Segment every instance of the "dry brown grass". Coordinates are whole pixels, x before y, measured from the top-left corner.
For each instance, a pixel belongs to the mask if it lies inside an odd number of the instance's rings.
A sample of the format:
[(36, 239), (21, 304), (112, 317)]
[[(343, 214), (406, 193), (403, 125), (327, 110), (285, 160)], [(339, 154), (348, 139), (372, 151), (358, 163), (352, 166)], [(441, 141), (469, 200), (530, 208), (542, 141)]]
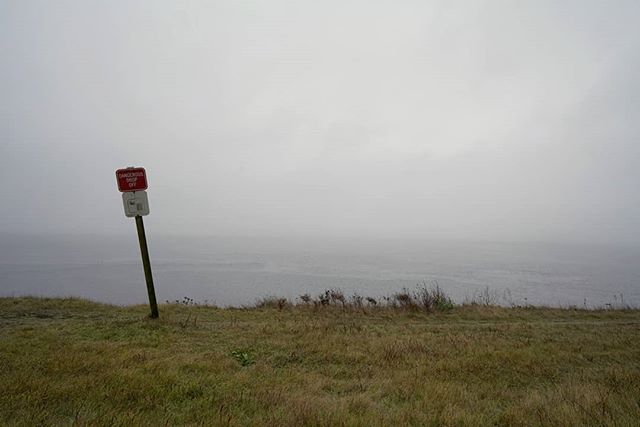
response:
[(17, 425), (67, 424), (88, 425), (163, 425), (186, 424), (225, 425), (539, 425), (637, 425), (640, 418), (640, 312), (636, 310), (576, 310), (461, 306), (433, 312), (379, 308), (365, 302), (362, 309), (345, 309), (336, 294), (334, 304), (266, 305), (262, 308), (226, 309), (178, 304), (161, 306), (161, 318), (155, 321), (146, 318), (146, 307), (120, 308), (73, 299), (0, 298), (0, 424)]

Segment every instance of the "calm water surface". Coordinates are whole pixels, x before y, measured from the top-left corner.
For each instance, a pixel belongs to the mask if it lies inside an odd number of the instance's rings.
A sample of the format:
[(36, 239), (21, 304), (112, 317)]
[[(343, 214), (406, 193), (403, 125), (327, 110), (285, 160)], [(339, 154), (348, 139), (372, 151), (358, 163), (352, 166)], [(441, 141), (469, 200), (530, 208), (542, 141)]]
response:
[[(360, 241), (346, 240), (318, 241), (238, 238), (185, 238), (149, 236), (149, 244), (158, 300), (164, 302), (188, 297), (221, 305), (251, 304), (260, 297), (274, 295), (295, 298), (304, 293), (316, 294), (325, 289), (338, 287), (349, 294), (357, 292), (363, 295), (383, 296), (424, 281), (435, 281), (459, 303), (473, 298), (489, 289), (491, 297), (498, 303), (595, 306), (610, 304), (640, 306), (640, 250), (636, 248), (608, 246), (422, 241)], [(0, 235), (0, 295), (79, 296), (99, 301), (120, 304), (146, 303), (146, 290), (135, 234), (119, 237), (81, 237)]]

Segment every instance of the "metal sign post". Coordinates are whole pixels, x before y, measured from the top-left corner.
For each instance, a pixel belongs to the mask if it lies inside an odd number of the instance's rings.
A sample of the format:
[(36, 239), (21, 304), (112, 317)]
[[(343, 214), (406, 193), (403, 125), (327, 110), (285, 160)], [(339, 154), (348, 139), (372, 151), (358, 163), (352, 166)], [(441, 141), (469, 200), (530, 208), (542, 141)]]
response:
[(151, 312), (150, 318), (158, 318), (159, 316), (154, 286), (144, 225), (142, 216), (149, 215), (149, 205), (146, 191), (147, 187), (147, 183), (146, 172), (144, 168), (127, 168), (116, 170), (116, 176), (118, 184), (118, 188), (122, 193), (123, 203), (126, 217), (135, 217), (137, 231), (149, 300)]

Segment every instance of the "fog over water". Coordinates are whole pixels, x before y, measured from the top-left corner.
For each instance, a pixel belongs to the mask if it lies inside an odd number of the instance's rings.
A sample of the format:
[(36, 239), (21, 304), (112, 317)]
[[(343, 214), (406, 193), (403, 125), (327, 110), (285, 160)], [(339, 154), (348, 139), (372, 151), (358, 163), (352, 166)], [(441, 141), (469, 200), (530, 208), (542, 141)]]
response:
[(113, 171), (126, 165), (147, 167), (151, 215), (145, 218), (160, 295), (181, 296), (175, 287), (225, 303), (247, 302), (263, 292), (291, 295), (330, 285), (384, 292), (389, 288), (435, 278), (461, 300), (467, 291), (487, 286), (541, 302), (607, 302), (615, 292), (632, 299), (638, 293), (637, 250), (640, 245), (640, 1), (322, 1), (161, 1), (57, 2), (26, 0), (0, 3), (0, 293), (73, 293), (116, 302), (138, 301), (129, 289), (140, 289), (133, 219), (125, 218)]
[[(347, 294), (382, 297), (423, 282), (431, 285), (436, 281), (457, 302), (480, 300), (488, 288), (492, 303), (508, 305), (536, 304), (589, 307), (640, 305), (640, 267), (636, 261), (640, 255), (640, 250), (625, 247), (516, 243), (374, 240), (297, 240), (242, 238), (194, 238), (161, 237), (149, 239), (157, 295), (160, 302), (181, 300), (186, 296), (197, 301), (229, 305), (251, 304), (261, 297), (275, 295), (294, 300), (306, 292), (314, 296), (329, 288), (340, 288)], [(146, 303), (146, 289), (134, 234), (117, 238), (95, 236), (91, 238), (3, 236), (0, 245), (0, 295), (37, 295), (78, 296), (119, 304)]]

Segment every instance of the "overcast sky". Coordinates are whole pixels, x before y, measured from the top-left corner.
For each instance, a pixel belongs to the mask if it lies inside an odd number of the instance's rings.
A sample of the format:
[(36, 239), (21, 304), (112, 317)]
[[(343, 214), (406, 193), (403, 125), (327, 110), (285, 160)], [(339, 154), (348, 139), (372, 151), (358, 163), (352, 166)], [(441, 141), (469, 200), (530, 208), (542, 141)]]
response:
[(148, 169), (151, 212), (145, 223), (154, 233), (173, 234), (372, 237), (576, 241), (640, 243), (640, 3), (636, 1), (293, 1), (0, 1), (0, 232), (133, 233), (133, 220), (125, 218), (113, 171), (133, 164)]

